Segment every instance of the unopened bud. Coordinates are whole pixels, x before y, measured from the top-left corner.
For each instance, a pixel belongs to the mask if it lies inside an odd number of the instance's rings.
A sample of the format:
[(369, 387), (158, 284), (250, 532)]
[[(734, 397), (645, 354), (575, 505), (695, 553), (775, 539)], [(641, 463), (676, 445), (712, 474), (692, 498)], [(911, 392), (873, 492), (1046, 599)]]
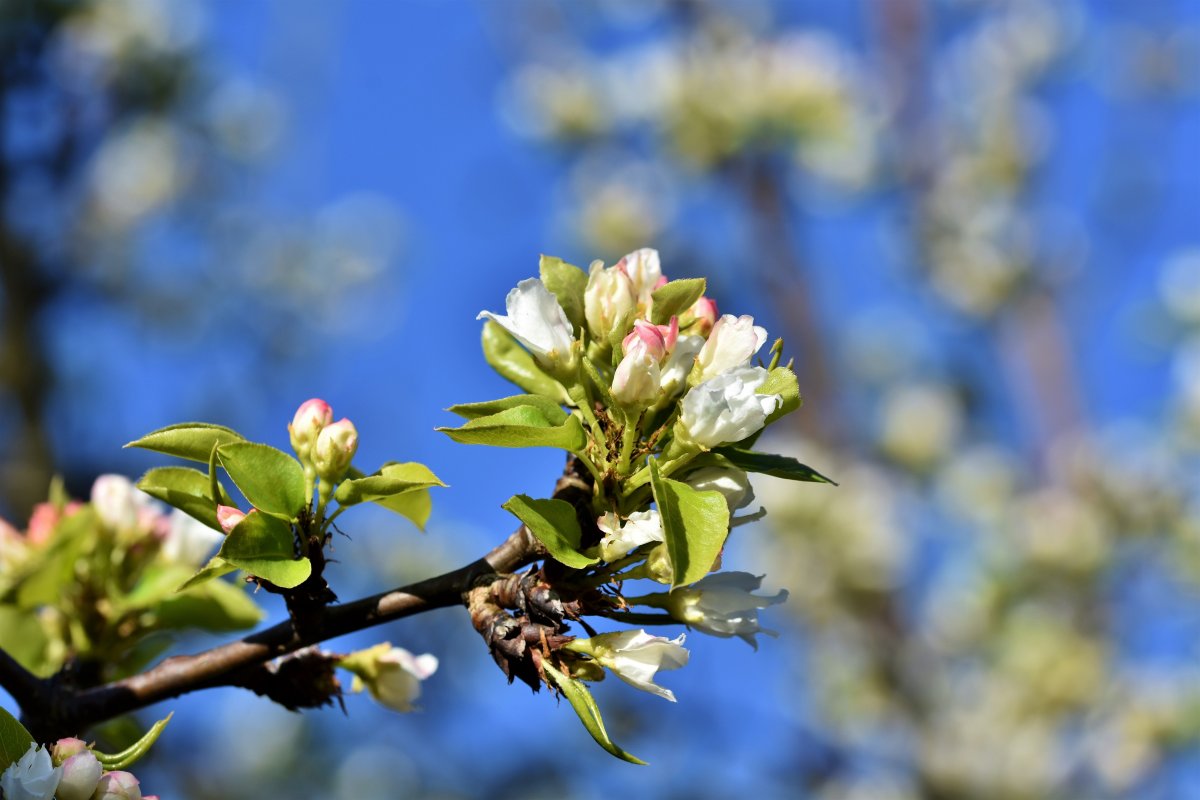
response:
[(237, 508), (223, 505), (218, 505), (216, 513), (218, 522), (225, 533), (231, 534), (235, 526), (245, 518), (246, 513)]
[(645, 564), (649, 577), (659, 583), (670, 584), (674, 578), (674, 570), (666, 544), (664, 543), (654, 548), (647, 557)]
[(114, 771), (103, 775), (100, 779), (93, 795), (93, 800), (143, 800), (138, 779), (129, 772), (121, 771)]
[(70, 737), (58, 740), (51, 748), (51, 752), (52, 760), (55, 766), (63, 764), (66, 760), (75, 755), (90, 750), (84, 741), (77, 738)]
[(719, 317), (717, 305), (715, 301), (710, 298), (701, 296), (684, 314), (680, 322), (681, 327), (687, 328), (689, 333), (707, 337), (715, 325)]
[(331, 424), (333, 420), (333, 413), (329, 404), (319, 398), (313, 398), (300, 405), (288, 427), (291, 444), (301, 462), (306, 464), (309, 462), (314, 445), (322, 429)]
[(55, 792), (55, 800), (89, 800), (99, 785), (103, 771), (101, 764), (91, 751), (85, 750), (69, 757), (62, 765), (62, 776)]
[(345, 418), (323, 428), (317, 438), (312, 455), (313, 464), (321, 480), (330, 483), (340, 480), (350, 465), (357, 448), (358, 440), (356, 428), (350, 420)]

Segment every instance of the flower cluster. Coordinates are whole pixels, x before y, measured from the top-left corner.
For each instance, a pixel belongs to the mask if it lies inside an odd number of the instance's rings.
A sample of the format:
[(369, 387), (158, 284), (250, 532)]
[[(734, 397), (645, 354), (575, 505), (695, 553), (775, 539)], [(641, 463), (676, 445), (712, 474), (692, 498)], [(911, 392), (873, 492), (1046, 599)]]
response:
[(157, 795), (142, 795), (138, 778), (124, 770), (106, 770), (97, 754), (83, 741), (75, 738), (64, 738), (47, 748), (31, 743), (24, 754), (0, 774), (0, 794), (7, 800), (158, 800)]
[[(546, 550), (543, 569), (472, 593), (467, 607), (504, 672), (535, 687), (544, 682), (566, 695), (598, 742), (620, 758), (630, 757), (608, 739), (581, 682), (602, 679), (607, 670), (631, 685), (673, 701), (674, 693), (656, 683), (657, 673), (687, 664), (682, 634), (673, 640), (635, 628), (577, 638), (568, 634), (569, 621), (594, 616), (621, 624), (680, 624), (718, 637), (738, 637), (756, 646), (759, 610), (784, 600), (786, 593), (756, 595), (763, 578), (740, 572), (716, 573), (730, 528), (762, 515), (733, 516), (753, 501), (747, 470), (795, 480), (825, 482), (820, 474), (793, 459), (757, 452), (752, 447), (762, 429), (799, 405), (798, 385), (789, 365), (781, 365), (781, 340), (756, 362), (767, 341), (767, 331), (747, 315), (720, 314), (702, 279), (667, 280), (657, 251), (643, 247), (608, 267), (595, 261), (587, 272), (555, 258), (543, 257), (539, 277), (520, 281), (507, 297), (504, 314), (483, 310), (485, 357), (498, 372), (521, 387), (527, 394), (450, 408), (468, 420), (460, 427), (442, 429), (458, 442), (512, 447), (549, 446), (569, 451), (568, 479), (550, 500), (516, 495), (505, 504)], [(627, 587), (640, 579), (667, 585), (671, 591), (634, 596)]]

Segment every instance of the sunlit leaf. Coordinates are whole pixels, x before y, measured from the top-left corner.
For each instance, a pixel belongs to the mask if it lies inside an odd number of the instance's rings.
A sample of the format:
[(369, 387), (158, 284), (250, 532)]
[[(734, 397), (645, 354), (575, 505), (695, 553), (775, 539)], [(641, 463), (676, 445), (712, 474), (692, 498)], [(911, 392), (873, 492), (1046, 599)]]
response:
[(569, 503), (556, 499), (533, 499), (525, 495), (515, 495), (502, 506), (520, 520), (547, 549), (553, 558), (569, 567), (581, 569), (598, 562), (598, 558), (590, 558), (578, 552), (581, 545), (582, 534), (574, 507)]

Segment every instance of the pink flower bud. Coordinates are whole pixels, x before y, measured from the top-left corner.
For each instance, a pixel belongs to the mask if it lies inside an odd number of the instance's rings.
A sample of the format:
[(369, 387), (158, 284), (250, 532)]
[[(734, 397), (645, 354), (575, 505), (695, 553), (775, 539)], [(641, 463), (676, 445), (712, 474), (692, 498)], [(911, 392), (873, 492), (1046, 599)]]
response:
[(62, 775), (55, 793), (56, 800), (89, 800), (99, 785), (103, 771), (102, 767), (95, 755), (90, 750), (84, 750), (68, 758), (62, 765)]
[(710, 298), (702, 296), (685, 312), (683, 326), (695, 325), (694, 329), (688, 332), (707, 337), (715, 325), (719, 317), (717, 305), (715, 301)]
[(29, 543), (35, 545), (42, 544), (50, 539), (59, 520), (60, 516), (59, 510), (53, 503), (46, 502), (36, 504), (31, 515), (26, 534), (26, 538)]
[(51, 748), (51, 753), (53, 762), (56, 766), (60, 765), (68, 759), (75, 755), (89, 750), (87, 744), (82, 740), (72, 737), (58, 740)]
[(641, 340), (649, 353), (654, 359), (660, 361), (668, 355), (673, 349), (678, 337), (678, 321), (677, 317), (672, 317), (670, 324), (657, 326), (643, 320), (635, 320), (634, 329), (623, 340), (623, 352), (628, 354), (634, 341)]
[(301, 403), (288, 427), (292, 446), (302, 462), (308, 461), (315, 442), (321, 430), (333, 421), (333, 413), (329, 404), (317, 397)]
[[(223, 531), (227, 534), (232, 533), (235, 526), (245, 518), (246, 513), (237, 508), (223, 505), (218, 505), (216, 514), (219, 523)], [(250, 513), (253, 513), (253, 508)]]
[[(625, 355), (615, 370), (612, 385), (612, 394), (617, 401), (627, 406), (647, 406), (657, 397), (661, 375), (658, 359), (654, 357), (646, 341), (635, 334), (630, 334), (633, 338), (628, 344)], [(647, 326), (653, 330), (654, 326)]]
[(114, 771), (103, 775), (100, 779), (93, 795), (93, 800), (143, 800), (138, 779), (129, 772), (121, 771)]
[(358, 440), (356, 428), (350, 420), (345, 418), (323, 428), (317, 438), (313, 451), (313, 463), (319, 477), (324, 481), (332, 483), (340, 480), (350, 465), (357, 448)]

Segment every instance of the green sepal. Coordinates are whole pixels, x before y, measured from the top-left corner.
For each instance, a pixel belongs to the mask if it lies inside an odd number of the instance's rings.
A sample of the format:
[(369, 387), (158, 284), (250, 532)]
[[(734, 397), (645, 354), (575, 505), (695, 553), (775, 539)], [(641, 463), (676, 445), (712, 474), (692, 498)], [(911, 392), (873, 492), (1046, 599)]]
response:
[(208, 474), (189, 467), (161, 467), (149, 470), (136, 484), (137, 488), (158, 499), (182, 511), (213, 529), (221, 530), (216, 514), (217, 504), (231, 506), (235, 503), (220, 484), (216, 484), (220, 497), (214, 501), (211, 493), (213, 484)]
[(662, 477), (656, 459), (650, 462), (652, 492), (659, 511), (665, 540), (673, 569), (672, 588), (694, 583), (708, 574), (720, 553), (729, 532), (729, 510), (723, 495), (716, 491), (699, 491), (685, 483)]
[(570, 264), (557, 257), (541, 255), (539, 270), (541, 281), (555, 297), (578, 334), (585, 328), (584, 296), (588, 280), (587, 274), (578, 267)]
[(680, 315), (689, 308), (703, 295), (706, 288), (706, 281), (702, 278), (694, 278), (670, 281), (652, 292), (651, 321), (657, 325), (667, 324), (672, 316)]
[(536, 406), (518, 406), (490, 415), (473, 419), (458, 428), (437, 427), (457, 442), (467, 444), (478, 444), (505, 447), (552, 447), (579, 454), (585, 450), (586, 437), (579, 419), (573, 415), (568, 415), (565, 420), (557, 423)]
[(837, 485), (833, 480), (791, 457), (757, 452), (732, 446), (717, 447), (713, 452), (725, 458), (730, 464), (745, 471), (758, 473), (789, 480), (832, 484)]
[(502, 507), (518, 518), (547, 549), (553, 558), (566, 566), (576, 569), (583, 569), (592, 564), (598, 563), (599, 558), (591, 558), (580, 553), (582, 534), (574, 507), (566, 501), (555, 499), (533, 499), (525, 495), (514, 495)]
[(10, 765), (20, 759), (28, 750), (31, 744), (35, 744), (33, 737), (24, 727), (21, 723), (6, 710), (0, 706), (0, 773), (4, 772)]
[(647, 765), (642, 760), (624, 750), (613, 742), (606, 730), (598, 707), (586, 686), (581, 682), (568, 677), (546, 661), (542, 661), (542, 666), (553, 685), (561, 691), (577, 714), (587, 731), (600, 746), (615, 757), (634, 764)]
[(293, 588), (304, 582), (311, 573), (311, 562), (306, 558), (294, 558), (294, 535), (290, 524), (275, 517), (262, 513), (250, 513), (245, 516), (227, 536), (217, 556), (232, 565), (284, 589)]
[(219, 556), (213, 556), (206, 565), (176, 588), (175, 592), (184, 592), (194, 587), (237, 570), (237, 567), (229, 563)]
[(163, 719), (157, 722), (135, 743), (121, 752), (114, 754), (105, 754), (98, 751), (92, 751), (105, 771), (123, 770), (130, 766), (143, 756), (155, 742), (172, 717), (173, 711)]
[(244, 436), (229, 428), (207, 423), (190, 422), (176, 424), (159, 429), (123, 446), (127, 447), (138, 447), (194, 461), (207, 462), (214, 447), (235, 442), (245, 442)]
[(486, 361), (502, 376), (527, 392), (559, 400), (567, 399), (565, 390), (560, 383), (544, 371), (529, 352), (524, 349), (515, 338), (496, 322), (489, 320), (483, 326), (481, 342)]
[(450, 412), (469, 420), (492, 415), (515, 407), (532, 406), (542, 411), (546, 418), (555, 424), (561, 424), (568, 415), (558, 402), (542, 395), (521, 394), (495, 400), (455, 405), (448, 408)]
[(435, 486), (444, 487), (444, 483), (425, 465), (415, 462), (394, 462), (385, 465), (374, 474), (360, 478), (341, 481), (333, 497), (342, 507), (413, 492)]
[(296, 459), (277, 449), (264, 444), (245, 442), (222, 445), (218, 450), (218, 457), (222, 466), (251, 505), (259, 511), (283, 520), (294, 520), (305, 504), (305, 486), (303, 468)]

